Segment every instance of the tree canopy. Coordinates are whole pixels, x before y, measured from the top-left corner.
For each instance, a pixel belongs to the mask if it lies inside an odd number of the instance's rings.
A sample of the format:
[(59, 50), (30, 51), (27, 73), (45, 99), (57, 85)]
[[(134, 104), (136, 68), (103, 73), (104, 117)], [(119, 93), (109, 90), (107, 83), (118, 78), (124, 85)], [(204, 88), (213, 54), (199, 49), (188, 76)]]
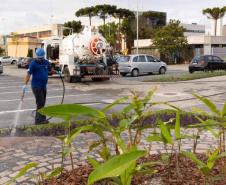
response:
[(92, 17), (97, 15), (97, 11), (96, 11), (95, 7), (92, 6), (90, 7), (83, 8), (79, 9), (76, 13), (75, 11), (75, 15), (78, 17), (87, 16), (89, 17), (90, 24), (91, 26), (91, 19)]
[(103, 19), (104, 24), (105, 26), (105, 22), (106, 18), (107, 18), (115, 13), (117, 9), (117, 6), (113, 5), (109, 5), (105, 4), (103, 5), (96, 5), (95, 7), (95, 11), (98, 16), (102, 19)]
[[(79, 33), (81, 30), (82, 26), (80, 21), (73, 21), (75, 20), (64, 23), (64, 27), (72, 28), (74, 33)], [(66, 29), (65, 31), (64, 29), (64, 34), (65, 36), (69, 35), (70, 30)]]
[(164, 27), (157, 30), (155, 34), (155, 36), (153, 40), (153, 44), (159, 51), (160, 52), (168, 56), (169, 57), (169, 61), (171, 61), (172, 57), (171, 59), (173, 53), (181, 52), (183, 49), (187, 48), (188, 44), (187, 39), (183, 34), (186, 29), (184, 27), (180, 26), (179, 27), (180, 21), (178, 20), (170, 20), (168, 25), (164, 26)]
[(144, 11), (143, 16), (148, 19), (149, 22), (151, 22), (151, 25), (154, 27), (161, 27), (165, 26), (166, 22), (166, 15), (164, 13), (160, 12), (153, 12), (149, 11), (151, 12), (145, 12)]
[(211, 9), (212, 8), (203, 9), (202, 13), (204, 14), (202, 15), (206, 15), (208, 19), (212, 19), (215, 20), (215, 35), (216, 37), (217, 25), (217, 20), (224, 17), (226, 12), (226, 6), (222, 7), (224, 8), (215, 7)]

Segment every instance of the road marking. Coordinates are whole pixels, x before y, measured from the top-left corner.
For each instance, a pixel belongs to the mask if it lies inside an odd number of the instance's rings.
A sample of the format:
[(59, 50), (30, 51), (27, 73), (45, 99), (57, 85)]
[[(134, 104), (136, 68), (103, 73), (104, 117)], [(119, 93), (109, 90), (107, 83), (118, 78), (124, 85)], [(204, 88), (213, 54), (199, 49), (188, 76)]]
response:
[[(11, 92), (0, 92), (0, 94), (11, 94), (18, 93), (22, 93), (22, 89), (21, 91)], [(53, 91), (64, 90), (61, 88), (57, 89), (48, 89), (48, 92)], [(29, 93), (33, 91), (31, 91), (26, 91), (26, 93)], [(70, 89), (74, 89), (72, 88), (67, 88), (67, 90)]]
[[(64, 98), (67, 97), (72, 97), (75, 96), (73, 97), (80, 96), (85, 96), (96, 95), (94, 94), (83, 94), (79, 95), (70, 95), (64, 96)], [(0, 100), (0, 102), (6, 102), (17, 101), (21, 101), (21, 99), (12, 99), (10, 100)], [(45, 98), (49, 99), (58, 98), (62, 98), (62, 94), (61, 96), (54, 96), (48, 97), (48, 96)], [(27, 100), (32, 100), (36, 98), (26, 98), (25, 96), (24, 101)]]

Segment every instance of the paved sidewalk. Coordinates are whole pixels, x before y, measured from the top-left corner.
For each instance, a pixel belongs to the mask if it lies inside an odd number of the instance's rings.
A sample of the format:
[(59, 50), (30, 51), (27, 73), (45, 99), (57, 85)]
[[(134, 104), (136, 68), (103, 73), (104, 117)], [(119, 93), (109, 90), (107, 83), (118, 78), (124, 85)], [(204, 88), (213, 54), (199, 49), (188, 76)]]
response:
[[(38, 171), (43, 172), (50, 172), (52, 168), (52, 162), (55, 168), (60, 166), (61, 160), (61, 155), (57, 153), (61, 150), (61, 142), (53, 137), (13, 137), (5, 138), (1, 137), (0, 140), (0, 184), (5, 184), (18, 174), (18, 172), (27, 164), (36, 162), (40, 164), (37, 167), (33, 168), (28, 171), (28, 174), (37, 175)], [(88, 141), (97, 140), (98, 136), (92, 133), (84, 133), (75, 138), (72, 144), (73, 147), (77, 148), (77, 151), (73, 152), (74, 161), (75, 169), (79, 166), (84, 164), (87, 160), (86, 154), (87, 156)], [(206, 132), (202, 134), (197, 147), (197, 152), (205, 152), (207, 148), (211, 148), (216, 145), (216, 141), (213, 136), (210, 132)], [(154, 142), (152, 146), (150, 153), (155, 154), (165, 153), (164, 147), (161, 142)], [(146, 129), (143, 133), (141, 144), (139, 145), (139, 149), (146, 149), (149, 147), (149, 143), (145, 139), (153, 129)], [(13, 184), (15, 185), (24, 184), (36, 184), (27, 177), (23, 176), (16, 180)], [(193, 145), (193, 141), (189, 140), (183, 140), (182, 145), (182, 150), (192, 151)], [(71, 170), (70, 160), (67, 156), (64, 163), (64, 167)], [(95, 153), (91, 151), (88, 155), (92, 158), (99, 160), (102, 159)], [(196, 129), (190, 129), (185, 133), (189, 135), (196, 134)], [(126, 133), (123, 133), (122, 136), (127, 142), (129, 138)]]

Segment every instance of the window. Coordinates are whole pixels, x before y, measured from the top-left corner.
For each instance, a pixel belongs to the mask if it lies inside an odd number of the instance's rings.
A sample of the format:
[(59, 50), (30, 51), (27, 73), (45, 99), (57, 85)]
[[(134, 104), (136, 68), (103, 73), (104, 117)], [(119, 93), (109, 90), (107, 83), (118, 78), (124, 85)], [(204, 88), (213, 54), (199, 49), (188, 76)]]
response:
[(133, 62), (137, 62), (138, 60), (138, 56), (137, 56), (133, 58)]
[(215, 62), (221, 62), (222, 61), (219, 57), (213, 56), (214, 63)]
[(145, 56), (147, 57), (147, 61), (150, 62), (154, 62), (155, 59), (151, 56)]
[(139, 56), (138, 61), (139, 62), (146, 62), (146, 59), (144, 55), (140, 55), (142, 56)]

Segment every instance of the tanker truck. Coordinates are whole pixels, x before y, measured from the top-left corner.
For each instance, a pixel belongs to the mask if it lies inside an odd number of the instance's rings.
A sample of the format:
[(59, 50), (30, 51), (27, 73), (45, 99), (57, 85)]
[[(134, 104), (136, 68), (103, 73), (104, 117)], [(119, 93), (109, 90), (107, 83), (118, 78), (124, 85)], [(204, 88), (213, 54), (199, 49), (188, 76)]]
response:
[(43, 47), (46, 52), (46, 57), (54, 68), (61, 71), (64, 76), (64, 80), (69, 83), (74, 82), (80, 82), (82, 78), (90, 78), (94, 81), (100, 81), (104, 79), (109, 79), (112, 77), (121, 77), (116, 62), (114, 62), (109, 53), (111, 53), (111, 48), (104, 37), (100, 34), (98, 29), (93, 26), (86, 26), (81, 33), (74, 34), (64, 37), (60, 37), (59, 41), (53, 40), (49, 40), (44, 41)]

